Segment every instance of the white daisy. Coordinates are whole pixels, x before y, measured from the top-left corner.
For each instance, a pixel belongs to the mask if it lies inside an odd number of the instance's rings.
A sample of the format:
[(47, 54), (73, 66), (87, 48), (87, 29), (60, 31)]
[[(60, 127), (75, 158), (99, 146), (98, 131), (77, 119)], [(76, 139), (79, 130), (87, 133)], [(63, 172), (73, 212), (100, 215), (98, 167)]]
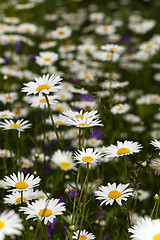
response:
[(72, 156), (72, 152), (68, 151), (64, 151), (58, 150), (53, 154), (55, 155), (52, 155), (51, 161), (54, 163), (63, 170), (66, 171), (73, 169), (76, 170), (76, 164), (73, 159)]
[(36, 58), (36, 63), (41, 66), (48, 66), (52, 65), (52, 63), (56, 61), (58, 58), (58, 54), (57, 54), (53, 52), (40, 52), (38, 57), (37, 55)]
[(108, 204), (112, 205), (115, 200), (119, 205), (122, 205), (122, 200), (126, 201), (128, 197), (132, 195), (133, 189), (131, 188), (126, 188), (130, 185), (128, 184), (119, 184), (116, 188), (116, 183), (110, 184), (109, 182), (107, 186), (103, 186), (99, 187), (99, 191), (96, 191), (95, 194), (97, 196), (96, 199), (103, 200), (100, 205), (100, 206), (104, 204), (106, 205)]
[[(31, 104), (31, 107), (45, 109), (43, 108), (48, 108), (48, 106), (46, 98), (44, 96), (38, 95), (40, 96), (34, 96), (30, 97), (30, 100), (29, 100)], [(58, 103), (57, 102), (55, 99), (56, 99), (56, 96), (48, 96), (48, 100), (50, 104), (50, 105), (54, 105)]]
[(5, 111), (0, 111), (0, 119), (9, 118), (13, 118), (15, 114), (12, 112), (8, 110), (3, 110)]
[(27, 95), (31, 94), (35, 94), (34, 95), (38, 93), (42, 94), (43, 93), (47, 94), (52, 93), (58, 91), (61, 87), (62, 86), (58, 85), (55, 84), (59, 84), (62, 79), (60, 76), (53, 75), (49, 76), (49, 74), (45, 75), (41, 76), (43, 77), (35, 78), (35, 82), (31, 81), (29, 83), (25, 83), (24, 86), (26, 86), (22, 88), (22, 92), (27, 92)]
[(152, 159), (149, 165), (155, 172), (155, 174), (159, 175), (160, 173), (160, 159), (158, 158), (154, 159)]
[(33, 220), (37, 220), (38, 218), (41, 222), (44, 218), (44, 222), (45, 226), (48, 222), (51, 222), (52, 223), (54, 219), (55, 219), (57, 215), (60, 215), (64, 213), (62, 212), (66, 210), (66, 209), (63, 202), (61, 203), (59, 203), (59, 199), (53, 199), (53, 198), (49, 200), (45, 199), (35, 200), (37, 201), (30, 203), (32, 204), (27, 204), (27, 207), (20, 207), (20, 211), (23, 211), (25, 215), (26, 214), (28, 215), (26, 219), (27, 220), (31, 218), (33, 218)]
[(82, 148), (82, 150), (78, 150), (78, 151), (74, 153), (74, 157), (73, 158), (78, 161), (78, 163), (86, 164), (88, 163), (93, 164), (99, 161), (99, 158), (100, 160), (103, 156), (103, 154), (92, 148), (88, 148), (86, 149)]
[(127, 104), (119, 104), (114, 106), (109, 110), (113, 113), (112, 114), (116, 115), (117, 114), (122, 114), (127, 112), (130, 108), (131, 107)]
[(158, 149), (159, 151), (160, 147), (160, 141), (159, 141), (155, 139), (154, 141), (151, 141), (151, 143), (156, 149), (157, 150)]
[(91, 233), (90, 233), (85, 230), (81, 230), (79, 235), (79, 229), (78, 231), (74, 232), (72, 238), (77, 240), (78, 238), (78, 234), (79, 236), (79, 239), (83, 239), (88, 240), (95, 239), (95, 236)]
[(30, 124), (28, 120), (23, 120), (25, 119), (18, 120), (15, 122), (14, 122), (11, 120), (9, 120), (5, 119), (4, 121), (6, 122), (0, 122), (0, 128), (3, 128), (3, 130), (16, 130), (18, 131), (18, 135), (20, 138), (20, 132), (25, 131), (23, 130), (30, 128), (31, 126), (31, 122)]
[(117, 157), (125, 155), (129, 155), (134, 153), (138, 153), (142, 147), (138, 142), (129, 141), (125, 140), (124, 143), (117, 141), (117, 146), (111, 144), (108, 148), (107, 146), (105, 150), (106, 151), (106, 155), (109, 157)]
[(14, 157), (14, 154), (9, 151), (10, 150), (4, 149), (5, 150), (1, 149), (0, 150), (0, 157), (3, 158), (7, 158)]
[(14, 172), (13, 174), (9, 176), (11, 177), (5, 176), (5, 177), (3, 181), (3, 184), (7, 187), (12, 187), (14, 188), (8, 191), (25, 191), (31, 188), (36, 187), (38, 186), (41, 180), (39, 177), (39, 176), (35, 178), (34, 179), (34, 175), (30, 175), (29, 172), (25, 177), (23, 172), (18, 172), (18, 178)]
[(13, 210), (9, 211), (5, 210), (0, 216), (0, 238), (1, 240), (5, 239), (5, 236), (15, 237), (13, 236), (17, 235), (21, 235), (21, 231), (23, 230), (22, 220), (20, 219), (19, 215), (14, 212)]
[[(14, 205), (21, 204), (21, 200), (24, 202), (26, 202), (34, 198), (33, 193), (33, 189), (28, 189), (30, 190), (24, 191), (23, 196), (23, 197), (21, 196), (21, 192), (19, 191), (11, 193), (13, 194), (7, 195), (6, 196), (4, 199), (4, 203), (7, 204), (11, 205), (14, 204)], [(20, 198), (22, 197), (22, 199)]]
[(147, 218), (143, 218), (135, 223), (132, 227), (127, 230), (131, 233), (133, 234), (129, 237), (132, 239), (137, 240), (159, 240), (160, 238), (160, 219), (153, 219), (146, 217)]

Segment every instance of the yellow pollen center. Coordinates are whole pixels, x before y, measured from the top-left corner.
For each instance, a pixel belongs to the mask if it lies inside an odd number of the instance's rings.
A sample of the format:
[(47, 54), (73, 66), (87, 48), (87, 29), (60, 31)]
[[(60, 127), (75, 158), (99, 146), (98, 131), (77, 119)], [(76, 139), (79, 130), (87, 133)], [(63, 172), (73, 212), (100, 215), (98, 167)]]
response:
[(90, 156), (86, 156), (82, 158), (82, 161), (87, 162), (91, 162), (93, 159), (94, 158)]
[(159, 99), (157, 97), (153, 97), (152, 99), (151, 97), (151, 101), (157, 101)]
[(156, 234), (153, 238), (153, 240), (160, 240), (160, 233)]
[(121, 195), (122, 194), (118, 191), (116, 190), (112, 190), (114, 191), (109, 192), (108, 197), (112, 199), (116, 199), (120, 197)]
[(152, 45), (147, 45), (146, 48), (152, 48)]
[(44, 61), (48, 62), (51, 61), (51, 58), (44, 58)]
[(62, 30), (58, 32), (60, 33), (58, 34), (63, 35), (64, 33), (64, 31)]
[(37, 91), (39, 92), (45, 89), (48, 89), (46, 90), (50, 89), (50, 86), (46, 84), (43, 84), (37, 87)]
[(30, 164), (27, 162), (23, 162), (23, 166), (28, 166)]
[(103, 29), (104, 31), (108, 31), (108, 27), (104, 27)]
[(95, 140), (91, 140), (90, 143), (91, 144), (95, 144), (97, 142)]
[(1, 117), (7, 117), (7, 114), (2, 114)]
[(88, 52), (91, 50), (88, 48), (86, 48), (85, 51)]
[(64, 46), (64, 49), (67, 50), (69, 49), (69, 46), (65, 45), (67, 46)]
[(1, 220), (0, 223), (0, 229), (4, 227), (4, 224)]
[(29, 186), (28, 185), (26, 182), (22, 181), (19, 182), (18, 181), (15, 185), (15, 188), (20, 189), (25, 189)]
[(60, 106), (58, 106), (54, 109), (57, 111), (61, 111), (62, 109), (62, 107)]
[(66, 95), (65, 94), (61, 94), (60, 97), (65, 98)]
[(6, 74), (7, 76), (11, 76), (12, 75), (11, 72), (7, 72)]
[(63, 122), (61, 121), (56, 121), (56, 124), (63, 124)]
[(68, 60), (68, 64), (72, 64), (74, 62), (72, 60)]
[(15, 129), (21, 128), (20, 127), (20, 125), (18, 124), (13, 124), (9, 127)]
[(4, 152), (0, 154), (2, 155), (0, 156), (4, 156), (8, 155)]
[(114, 51), (118, 49), (114, 47), (112, 47), (111, 46), (110, 51)]
[(19, 109), (17, 109), (13, 112), (16, 114), (20, 114), (21, 112), (21, 110)]
[(120, 108), (116, 109), (120, 111), (123, 110), (123, 107), (119, 107)]
[(84, 240), (88, 238), (84, 235), (80, 235), (79, 238), (80, 239)]
[(90, 79), (90, 76), (89, 75), (85, 75), (84, 78), (86, 79)]
[(76, 135), (79, 133), (76, 131), (74, 131), (73, 134)]
[[(20, 197), (16, 199), (16, 203), (21, 203), (21, 197)], [(24, 202), (28, 199), (24, 197), (22, 199), (23, 203)]]
[(78, 118), (76, 117), (83, 119), (84, 115), (82, 114), (79, 114), (75, 115), (75, 118)]
[(157, 163), (157, 168), (160, 168), (160, 162), (158, 165)]
[(47, 45), (51, 45), (49, 44), (52, 42), (48, 41), (44, 43)]
[(45, 98), (41, 99), (40, 98), (39, 102), (44, 103), (46, 103), (47, 102)]
[(61, 162), (60, 164), (62, 169), (68, 169), (70, 166), (70, 164), (66, 162)]
[(52, 211), (50, 209), (44, 208), (45, 209), (41, 209), (38, 213), (39, 216), (44, 217), (49, 217), (52, 213)]
[(25, 32), (30, 32), (31, 30), (29, 27), (25, 29), (27, 31)]
[(118, 156), (119, 155), (130, 153), (130, 150), (127, 148), (120, 148), (117, 152)]
[(79, 126), (82, 127), (89, 127), (91, 125), (84, 123), (80, 123)]
[(5, 99), (11, 99), (11, 97), (10, 96), (6, 96)]
[(41, 199), (45, 198), (45, 196), (39, 196), (39, 199)]
[(106, 58), (111, 58), (112, 56), (112, 54), (108, 54), (107, 53)]

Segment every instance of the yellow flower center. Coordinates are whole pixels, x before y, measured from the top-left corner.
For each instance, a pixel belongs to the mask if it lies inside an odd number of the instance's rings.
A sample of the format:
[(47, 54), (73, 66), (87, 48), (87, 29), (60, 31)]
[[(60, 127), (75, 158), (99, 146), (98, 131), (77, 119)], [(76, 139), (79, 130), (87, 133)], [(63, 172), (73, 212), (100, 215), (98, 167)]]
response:
[(45, 196), (39, 196), (39, 199), (41, 199), (45, 198)]
[(61, 111), (62, 109), (62, 107), (60, 106), (58, 106), (54, 109), (57, 111)]
[(46, 90), (50, 89), (50, 86), (46, 84), (43, 84), (37, 87), (37, 91), (39, 92), (45, 89), (48, 89)]
[(85, 52), (90, 52), (90, 50), (91, 49), (87, 48), (86, 47)]
[(104, 31), (108, 31), (108, 27), (104, 27), (103, 29)]
[(8, 155), (4, 152), (0, 154), (2, 155), (0, 156), (4, 156)]
[(158, 165), (157, 163), (157, 168), (160, 168), (160, 162)]
[(86, 79), (90, 79), (90, 76), (86, 74), (84, 77)]
[(19, 124), (13, 124), (9, 127), (12, 128), (16, 129), (20, 128), (20, 125)]
[(79, 114), (75, 115), (75, 118), (78, 118), (76, 117), (83, 119), (84, 115), (82, 114)]
[(158, 100), (158, 98), (156, 97), (151, 98), (151, 101), (155, 101), (154, 102)]
[(21, 112), (21, 110), (19, 109), (17, 109), (13, 112), (16, 114), (20, 114)]
[(60, 97), (64, 98), (66, 95), (65, 94), (61, 94)]
[(23, 166), (28, 166), (30, 164), (27, 162), (23, 162)]
[(44, 61), (48, 62), (51, 61), (51, 58), (44, 58)]
[(25, 29), (27, 31), (25, 32), (30, 32), (31, 30), (29, 27)]
[(112, 54), (108, 54), (107, 53), (106, 58), (111, 58), (112, 56)]
[(6, 99), (11, 99), (11, 97), (9, 95), (4, 98)]
[(116, 199), (120, 197), (121, 195), (121, 193), (119, 191), (115, 190), (111, 191), (108, 195), (108, 197), (112, 199)]
[(65, 48), (63, 49), (68, 50), (69, 48), (69, 46), (67, 45), (63, 47)]
[(45, 43), (46, 45), (50, 45), (51, 42), (50, 41), (46, 41)]
[(80, 239), (84, 240), (88, 238), (84, 235), (80, 235), (79, 238)]
[(1, 220), (0, 223), (0, 229), (4, 227), (4, 224)]
[(120, 148), (117, 152), (118, 156), (119, 155), (130, 153), (130, 150), (127, 148)]
[(160, 240), (160, 233), (156, 234), (153, 238), (153, 240)]
[(41, 209), (38, 213), (39, 216), (44, 217), (49, 217), (52, 213), (52, 211), (50, 209), (44, 208), (45, 209)]
[(70, 164), (66, 162), (61, 162), (60, 164), (62, 169), (68, 169), (70, 166)]
[(152, 45), (147, 45), (146, 48), (152, 48)]
[(78, 135), (78, 131), (73, 131), (74, 136), (75, 135)]
[(60, 33), (58, 34), (63, 35), (64, 33), (64, 31), (62, 30), (58, 32)]
[(1, 117), (7, 117), (7, 114), (2, 114)]
[(18, 181), (15, 185), (15, 188), (20, 189), (25, 189), (29, 186), (28, 185), (26, 182), (22, 181), (19, 182)]
[(110, 51), (114, 51), (118, 49), (114, 47), (112, 47), (111, 46)]
[(46, 100), (46, 98), (42, 98), (44, 99), (40, 99), (39, 102), (44, 103), (48, 102)]
[(119, 107), (117, 110), (119, 111), (123, 110), (123, 107)]
[(90, 143), (91, 144), (95, 144), (97, 142), (95, 140), (91, 140)]
[(91, 162), (93, 159), (94, 158), (90, 156), (86, 156), (82, 158), (82, 161), (87, 162)]
[(72, 60), (68, 60), (67, 63), (71, 65), (73, 62)]
[[(20, 197), (16, 199), (16, 203), (21, 203), (21, 197)], [(23, 202), (24, 202), (28, 199), (24, 197), (22, 198)]]

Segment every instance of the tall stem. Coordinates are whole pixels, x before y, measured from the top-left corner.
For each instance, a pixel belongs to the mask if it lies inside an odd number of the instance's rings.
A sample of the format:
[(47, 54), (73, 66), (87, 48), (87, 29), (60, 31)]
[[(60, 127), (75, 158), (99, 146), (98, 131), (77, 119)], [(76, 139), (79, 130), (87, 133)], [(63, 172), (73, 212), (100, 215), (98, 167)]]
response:
[(126, 156), (124, 154), (124, 178), (125, 184), (127, 181), (127, 165)]
[(45, 96), (48, 106), (49, 112), (51, 119), (54, 130), (57, 137), (58, 142), (61, 150), (63, 150), (62, 146), (58, 133), (53, 119), (51, 110), (50, 105), (48, 98), (46, 94), (43, 95)]

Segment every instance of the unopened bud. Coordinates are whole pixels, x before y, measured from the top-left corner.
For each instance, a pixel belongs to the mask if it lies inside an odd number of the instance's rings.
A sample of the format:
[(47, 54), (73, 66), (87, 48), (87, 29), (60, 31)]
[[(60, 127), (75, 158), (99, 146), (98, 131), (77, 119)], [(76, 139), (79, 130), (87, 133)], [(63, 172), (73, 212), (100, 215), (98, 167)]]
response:
[(4, 80), (8, 79), (8, 77), (9, 76), (5, 75), (3, 77)]
[(141, 165), (144, 167), (146, 167), (147, 166), (147, 162), (145, 160), (144, 163), (143, 161)]
[(37, 175), (37, 171), (34, 171), (33, 174), (36, 175)]
[(34, 155), (34, 156), (36, 159), (39, 158), (39, 155), (36, 151)]
[(67, 193), (69, 193), (70, 192), (68, 188), (66, 188), (64, 192)]
[(70, 179), (70, 176), (69, 175), (65, 175), (65, 179), (68, 179), (66, 180)]
[(33, 226), (30, 226), (29, 229), (31, 231), (35, 230), (34, 229)]
[(158, 194), (155, 194), (154, 197), (155, 200), (159, 200), (160, 198)]
[(73, 232), (76, 231), (76, 226), (74, 225), (70, 225), (69, 227), (69, 231)]

